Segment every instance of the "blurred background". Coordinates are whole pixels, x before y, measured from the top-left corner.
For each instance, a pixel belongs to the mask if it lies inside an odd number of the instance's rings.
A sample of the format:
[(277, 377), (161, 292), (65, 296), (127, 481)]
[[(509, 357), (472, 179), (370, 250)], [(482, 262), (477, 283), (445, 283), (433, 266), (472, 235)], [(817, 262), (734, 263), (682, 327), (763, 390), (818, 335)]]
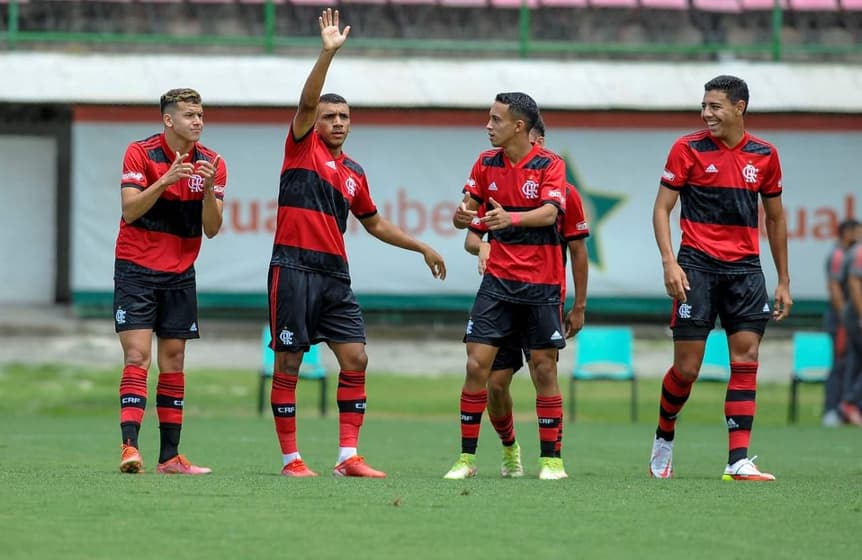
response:
[[(353, 221), (346, 236), (355, 289), (371, 323), (462, 323), (479, 282), (474, 260), (462, 250), (463, 235), (451, 227), (451, 214), (473, 161), (488, 144), (483, 125), (496, 92), (518, 90), (530, 93), (539, 103), (548, 127), (547, 145), (566, 158), (571, 181), (580, 189), (591, 224), (589, 319), (664, 324), (669, 308), (651, 228), (651, 207), (668, 149), (676, 136), (701, 127), (699, 112), (704, 82), (721, 73), (746, 78), (752, 91), (747, 128), (777, 145), (782, 158), (795, 309), (790, 327), (817, 327), (826, 305), (825, 261), (841, 220), (860, 213), (861, 186), (856, 162), (862, 146), (862, 43), (862, 0), (351, 0), (334, 4), (317, 0), (0, 0), (0, 255), (0, 304), (69, 305), (77, 317), (110, 317), (113, 250), (120, 215), (119, 186), (122, 156), (127, 144), (161, 130), (158, 96), (173, 87), (193, 87), (203, 94), (207, 125), (201, 142), (223, 154), (229, 169), (224, 231), (204, 244), (197, 268), (202, 314), (265, 318), (265, 287), (284, 137), (304, 81), (319, 47), (317, 16), (322, 7), (336, 6), (353, 33), (330, 71), (325, 90), (344, 94), (353, 109), (353, 129), (345, 151), (364, 166), (379, 210), (405, 230), (436, 247), (446, 257), (450, 275), (443, 284), (432, 279), (419, 256), (380, 244)], [(761, 251), (771, 290), (774, 272), (764, 232)]]

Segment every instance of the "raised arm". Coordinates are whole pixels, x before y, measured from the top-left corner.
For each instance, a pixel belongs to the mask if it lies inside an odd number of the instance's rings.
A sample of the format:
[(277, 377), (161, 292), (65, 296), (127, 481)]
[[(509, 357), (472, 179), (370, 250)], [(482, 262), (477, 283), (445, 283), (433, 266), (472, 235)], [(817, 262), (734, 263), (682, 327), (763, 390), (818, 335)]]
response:
[(297, 111), (293, 120), (293, 136), (297, 139), (304, 137), (314, 126), (317, 116), (319, 100), (330, 64), (339, 48), (345, 43), (351, 29), (348, 25), (342, 31), (339, 27), (339, 11), (328, 8), (322, 11), (319, 21), (322, 48), (317, 60), (306, 81), (301, 94)]

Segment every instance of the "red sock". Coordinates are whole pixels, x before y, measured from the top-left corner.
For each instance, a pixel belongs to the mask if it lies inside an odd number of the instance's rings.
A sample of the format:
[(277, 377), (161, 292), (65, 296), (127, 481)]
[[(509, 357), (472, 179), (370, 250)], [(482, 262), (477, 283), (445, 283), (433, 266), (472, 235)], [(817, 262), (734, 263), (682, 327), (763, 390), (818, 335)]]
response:
[(363, 423), (366, 406), (365, 371), (354, 371), (342, 370), (339, 374), (339, 378), (337, 390), (337, 402), (339, 410), (339, 447), (358, 447), (359, 432)]
[(656, 436), (668, 441), (673, 441), (675, 434), (675, 426), (678, 415), (689, 397), (693, 386), (693, 381), (687, 381), (681, 377), (673, 366), (666, 373), (662, 382), (662, 389), (660, 401), (660, 412)]
[(758, 366), (758, 362), (731, 362), (731, 374), (727, 389), (724, 408), (729, 438), (729, 455), (728, 464), (732, 464), (738, 460), (747, 457), (754, 417), (756, 410), (756, 377)]
[(123, 443), (138, 447), (138, 435), (145, 411), (147, 398), (147, 370), (134, 365), (126, 365), (123, 370), (119, 390), (121, 411), (120, 412), (120, 420)]
[(511, 412), (501, 417), (492, 417), (489, 413), (489, 418), (501, 441), (504, 446), (510, 446), (514, 444), (516, 438), (513, 421), (513, 416)]
[(477, 448), (482, 416), (487, 404), (487, 390), (482, 390), (475, 393), (471, 393), (462, 389), (460, 401), (461, 452), (466, 453), (475, 454)]
[(271, 395), (271, 405), (274, 419), (276, 434), (278, 438), (282, 454), (298, 453), (296, 439), (296, 424), (295, 420), (296, 406), (296, 387), (298, 376), (278, 372), (274, 372), (273, 377)]
[(540, 457), (554, 457), (558, 436), (559, 428), (562, 418), (562, 398), (560, 394), (551, 396), (537, 396), (536, 401), (536, 411), (538, 420), (540, 447)]

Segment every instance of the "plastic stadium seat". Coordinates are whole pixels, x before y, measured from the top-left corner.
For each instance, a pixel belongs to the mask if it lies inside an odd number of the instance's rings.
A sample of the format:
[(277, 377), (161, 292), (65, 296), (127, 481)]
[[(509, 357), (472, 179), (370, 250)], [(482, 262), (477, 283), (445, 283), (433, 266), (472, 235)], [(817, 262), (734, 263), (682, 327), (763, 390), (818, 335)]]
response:
[(839, 10), (838, 0), (789, 0), (789, 5), (792, 10), (799, 11), (819, 11), (826, 12)]
[[(316, 379), (320, 381), (320, 394), (319, 407), (321, 416), (326, 416), (327, 394), (327, 382), (326, 371), (322, 364), (318, 345), (313, 345), (304, 355), (298, 377), (308, 379)], [(263, 414), (265, 398), (265, 384), (267, 379), (272, 378), (274, 367), (275, 353), (270, 347), (271, 335), (269, 326), (265, 325), (262, 330), (261, 343), (261, 364), (258, 395), (258, 413)]]
[(831, 370), (833, 359), (833, 347), (831, 337), (826, 332), (794, 332), (793, 337), (793, 362), (791, 374), (790, 395), (788, 413), (788, 423), (796, 423), (798, 419), (798, 392), (800, 384), (824, 384)]
[(730, 359), (727, 335), (723, 329), (715, 329), (709, 333), (706, 344), (703, 360), (698, 378), (699, 381), (714, 382), (725, 382), (729, 380), (730, 376)]
[(642, 8), (650, 9), (671, 10), (686, 10), (689, 8), (688, 4), (688, 0), (641, 0), (640, 4)]
[(570, 379), (569, 392), (569, 421), (575, 421), (575, 382), (580, 381), (628, 381), (631, 386), (631, 422), (637, 422), (637, 406), (636, 375), (633, 364), (633, 350), (634, 338), (632, 329), (627, 327), (594, 327), (586, 326), (576, 336), (575, 362)]
[(636, 8), (638, 4), (638, 0), (589, 0), (590, 6), (596, 8)]
[[(766, 11), (774, 9), (774, 0), (740, 0), (740, 4), (743, 11)], [(787, 0), (780, 0), (780, 6), (783, 10), (787, 8)]]
[(486, 7), (488, 4), (487, 0), (440, 0), (440, 5), (446, 7)]
[[(491, 7), (497, 8), (520, 9), (523, 0), (490, 0)], [(529, 8), (537, 8), (539, 3), (538, 0), (527, 0), (526, 3)]]
[(549, 8), (563, 7), (582, 8), (587, 7), (588, 3), (587, 0), (540, 0), (541, 7), (551, 7)]
[(737, 13), (741, 11), (741, 8), (738, 0), (692, 0), (692, 8), (707, 12), (732, 13)]

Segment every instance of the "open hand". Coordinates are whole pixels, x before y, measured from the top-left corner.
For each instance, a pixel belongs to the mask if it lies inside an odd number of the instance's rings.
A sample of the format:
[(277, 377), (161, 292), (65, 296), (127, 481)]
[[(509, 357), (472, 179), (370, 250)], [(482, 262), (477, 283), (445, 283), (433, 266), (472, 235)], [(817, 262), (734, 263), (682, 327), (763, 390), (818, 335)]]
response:
[(326, 51), (334, 51), (339, 49), (345, 42), (349, 34), (351, 27), (347, 26), (342, 30), (339, 29), (339, 11), (328, 8), (324, 10), (319, 18), (320, 32), (323, 49)]

